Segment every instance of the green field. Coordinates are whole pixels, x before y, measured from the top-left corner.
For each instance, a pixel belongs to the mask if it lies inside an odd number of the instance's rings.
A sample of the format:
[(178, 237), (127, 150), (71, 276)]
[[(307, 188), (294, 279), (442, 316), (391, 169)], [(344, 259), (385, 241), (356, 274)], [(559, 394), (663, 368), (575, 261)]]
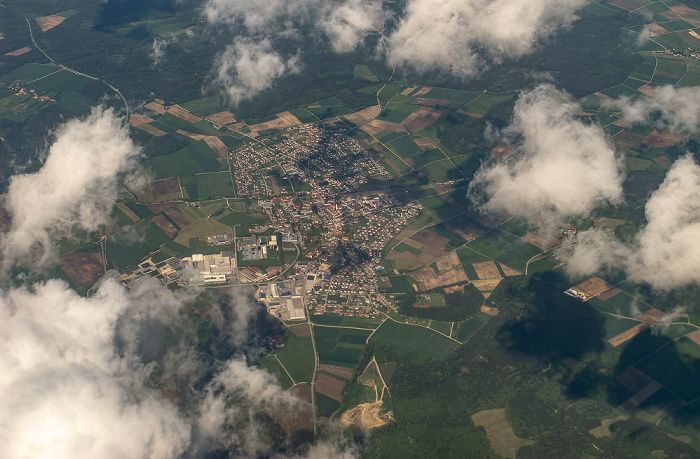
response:
[(264, 357), (260, 362), (259, 366), (263, 368), (276, 377), (281, 387), (285, 390), (291, 387), (294, 383), (289, 377), (280, 363), (275, 356), (271, 354)]
[(700, 396), (700, 386), (698, 382), (700, 378), (700, 367), (696, 364), (700, 358), (700, 346), (688, 338), (681, 338), (674, 343), (661, 348), (635, 365), (640, 370), (658, 381), (672, 391), (680, 396), (686, 401), (692, 401)]
[(464, 110), (473, 113), (484, 115), (488, 113), (494, 106), (511, 100), (517, 95), (514, 93), (494, 94), (490, 93), (484, 93), (479, 95), (474, 99), (465, 105)]
[(284, 339), (285, 346), (275, 351), (277, 356), (294, 380), (295, 383), (311, 381), (314, 369), (314, 360), (312, 344), (310, 337), (296, 337), (290, 332), (286, 332)]
[(372, 82), (377, 82), (378, 78), (371, 72), (367, 65), (355, 65), (353, 69), (354, 79), (360, 79)]
[(542, 251), (535, 246), (500, 230), (496, 229), (486, 234), (480, 238), (470, 243), (468, 247), (486, 256), (494, 259), (520, 272), (525, 272), (525, 268), (528, 260)]
[(359, 360), (366, 343), (367, 337), (373, 332), (369, 330), (345, 329), (319, 326), (314, 326), (314, 335), (320, 363), (325, 364), (353, 367), (357, 364)]
[(195, 176), (199, 199), (209, 199), (217, 197), (224, 197), (233, 196), (233, 186), (230, 174), (228, 171), (214, 173), (198, 174)]
[(107, 241), (107, 255), (110, 261), (114, 263), (119, 269), (123, 269), (138, 262), (150, 253), (155, 251), (170, 239), (152, 220), (143, 220), (130, 227), (109, 237)]
[(189, 176), (200, 173), (207, 172), (215, 172), (221, 170), (221, 165), (217, 160), (215, 154), (211, 148), (202, 140), (185, 147), (171, 154), (163, 155), (152, 158), (146, 162), (147, 166), (153, 173), (155, 179), (159, 179), (180, 176)]
[(381, 319), (377, 319), (358, 317), (345, 316), (333, 313), (324, 313), (310, 316), (313, 323), (323, 325), (330, 325), (347, 327), (351, 327), (371, 329), (375, 329), (381, 323)]
[(397, 323), (392, 320), (386, 320), (371, 337), (370, 342), (393, 347), (421, 358), (430, 359), (441, 359), (447, 357), (452, 351), (458, 347), (458, 343), (451, 340), (424, 327)]

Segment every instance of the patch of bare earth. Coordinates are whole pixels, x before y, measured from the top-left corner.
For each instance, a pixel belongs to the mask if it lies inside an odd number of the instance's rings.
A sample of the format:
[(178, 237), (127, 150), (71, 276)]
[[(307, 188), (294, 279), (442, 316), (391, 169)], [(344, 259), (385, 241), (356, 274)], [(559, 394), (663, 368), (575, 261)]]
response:
[(66, 18), (56, 15), (48, 15), (50, 16), (39, 17), (35, 18), (36, 24), (37, 22), (43, 33), (61, 24)]
[(96, 254), (88, 253), (75, 253), (65, 255), (61, 257), (60, 265), (63, 271), (68, 275), (71, 280), (77, 287), (81, 287), (92, 284), (99, 279), (102, 274), (102, 265)]
[(517, 437), (508, 422), (505, 408), (490, 410), (484, 410), (474, 414), (471, 418), (475, 426), (483, 427), (486, 433), (492, 448), (494, 452), (504, 457), (515, 459), (518, 449), (523, 446), (529, 445), (534, 443), (534, 441)]

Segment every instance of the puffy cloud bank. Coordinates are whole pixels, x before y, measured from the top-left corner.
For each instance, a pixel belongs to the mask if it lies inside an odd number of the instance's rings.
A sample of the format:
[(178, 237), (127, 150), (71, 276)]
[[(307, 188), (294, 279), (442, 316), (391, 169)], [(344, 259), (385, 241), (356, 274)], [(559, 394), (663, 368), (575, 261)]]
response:
[(589, 231), (579, 234), (579, 243), (569, 264), (569, 269), (575, 274), (586, 274), (611, 265), (615, 265), (625, 270), (631, 280), (646, 283), (659, 290), (666, 290), (680, 287), (700, 281), (700, 167), (689, 155), (676, 161), (667, 174), (666, 178), (657, 190), (652, 194), (645, 207), (647, 222), (631, 244), (625, 245), (607, 234), (597, 231)]
[(377, 28), (381, 21), (382, 13), (380, 0), (347, 0), (328, 2), (321, 0), (272, 0), (255, 2), (255, 6), (244, 0), (208, 0), (204, 8), (204, 14), (211, 25), (221, 24), (244, 29), (245, 36), (240, 36), (218, 56), (213, 68), (214, 84), (224, 89), (234, 104), (273, 86), (276, 79), (299, 70), (300, 54), (284, 57), (272, 47), (270, 37), (278, 36), (290, 38), (302, 27), (309, 27), (322, 32), (329, 41), (334, 52), (340, 53), (353, 51), (370, 31)]
[(569, 96), (549, 85), (542, 85), (529, 92), (523, 93), (516, 103), (513, 121), (503, 134), (512, 141), (517, 155), (504, 162), (484, 165), (476, 174), (469, 188), (470, 197), (485, 211), (505, 214), (526, 219), (532, 226), (542, 230), (550, 231), (573, 216), (586, 216), (597, 204), (621, 202), (623, 194), (622, 187), (623, 175), (620, 162), (599, 126), (582, 122), (576, 115), (580, 108)]
[(273, 86), (276, 80), (286, 74), (298, 72), (298, 55), (293, 56), (285, 59), (273, 49), (269, 40), (256, 41), (245, 38), (237, 38), (233, 44), (228, 46), (223, 53), (218, 56), (215, 65), (215, 74), (213, 80), (213, 84), (222, 88), (234, 105), (245, 99), (249, 98), (260, 92)]
[(664, 128), (676, 131), (693, 131), (698, 129), (700, 121), (700, 87), (677, 87), (670, 85), (654, 87), (654, 97), (641, 96), (632, 98), (628, 96), (623, 96), (618, 100), (605, 102), (606, 106), (620, 111), (624, 121), (630, 124), (653, 124), (660, 128)]
[(442, 70), (462, 78), (474, 76), (490, 61), (498, 62), (505, 58), (516, 58), (533, 51), (538, 43), (561, 27), (566, 26), (576, 19), (574, 12), (585, 4), (583, 0), (409, 0), (404, 15), (397, 28), (388, 38), (390, 60), (396, 64), (408, 66), (420, 71)]
[(52, 235), (61, 236), (68, 234), (75, 228), (88, 231), (98, 230), (99, 226), (106, 223), (112, 206), (117, 196), (119, 176), (134, 167), (140, 151), (130, 139), (123, 119), (110, 109), (95, 108), (87, 118), (70, 120), (58, 128), (44, 165), (38, 172), (12, 177), (5, 199), (5, 207), (12, 217), (12, 228), (2, 239), (2, 253), (6, 262), (28, 257), (35, 249), (44, 262), (49, 255), (50, 239)]

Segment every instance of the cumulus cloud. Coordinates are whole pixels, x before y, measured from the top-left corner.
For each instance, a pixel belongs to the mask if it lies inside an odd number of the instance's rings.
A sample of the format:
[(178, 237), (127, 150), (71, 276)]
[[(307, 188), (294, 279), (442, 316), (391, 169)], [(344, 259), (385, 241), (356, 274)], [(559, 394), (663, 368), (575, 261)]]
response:
[(515, 58), (531, 52), (540, 41), (576, 19), (574, 12), (586, 3), (582, 0), (409, 0), (403, 17), (395, 31), (388, 37), (389, 59), (396, 64), (409, 66), (419, 71), (442, 70), (462, 78), (472, 77), (491, 60), (498, 62), (505, 58)]
[(249, 98), (264, 90), (272, 87), (277, 79), (289, 73), (297, 73), (299, 69), (299, 54), (284, 58), (273, 49), (269, 39), (264, 39), (260, 41), (239, 37), (217, 57), (214, 68), (213, 84), (223, 89), (230, 100), (234, 105), (245, 99)]
[[(227, 450), (235, 457), (279, 456), (279, 447), (260, 422), (261, 413), (293, 418), (310, 412), (309, 404), (282, 390), (272, 375), (261, 369), (249, 366), (242, 354), (221, 362), (212, 362), (195, 349), (192, 342), (160, 339), (152, 334), (155, 322), (176, 329), (179, 336), (197, 333), (187, 329), (182, 308), (194, 297), (189, 291), (172, 292), (154, 280), (146, 280), (129, 291), (112, 277), (106, 277), (91, 298), (80, 297), (62, 281), (52, 280), (29, 287), (10, 289), (0, 293), (0, 408), (0, 447), (4, 458), (49, 457), (58, 459), (143, 457), (174, 458), (185, 456), (197, 457), (210, 451)], [(191, 395), (185, 403), (177, 404), (158, 389), (163, 382), (151, 380), (159, 365), (165, 365), (166, 374), (174, 365), (182, 373), (189, 373)], [(144, 357), (144, 346), (179, 349), (169, 357), (177, 362), (151, 361)], [(338, 458), (351, 449), (332, 441), (311, 447), (308, 458), (320, 450)], [(193, 384), (207, 374), (214, 375), (206, 385)], [(147, 339), (161, 342), (144, 344)]]
[(83, 119), (73, 119), (58, 128), (44, 165), (37, 173), (13, 176), (5, 198), (5, 207), (12, 217), (12, 227), (2, 240), (2, 252), (6, 261), (14, 261), (38, 253), (42, 262), (48, 258), (51, 236), (66, 236), (75, 228), (87, 231), (94, 231), (107, 222), (112, 204), (116, 199), (120, 175), (133, 168), (140, 151), (130, 139), (123, 119), (111, 109), (95, 108), (90, 115)]
[(320, 22), (320, 26), (324, 30), (330, 41), (334, 52), (341, 53), (353, 51), (363, 39), (366, 34), (380, 24), (382, 16), (381, 3), (375, 0), (347, 0), (336, 6), (326, 2), (326, 10)]
[(636, 97), (623, 96), (618, 101), (606, 101), (604, 106), (621, 111), (624, 121), (630, 124), (650, 124), (675, 131), (694, 131), (699, 127), (700, 119), (700, 87), (677, 87), (670, 85), (654, 87), (653, 97), (640, 96)]
[(647, 222), (631, 244), (624, 244), (610, 236), (597, 231), (589, 231), (579, 234), (579, 241), (570, 264), (570, 269), (575, 273), (583, 274), (593, 272), (606, 266), (617, 264), (625, 270), (632, 281), (646, 283), (659, 290), (667, 290), (680, 287), (700, 281), (700, 167), (689, 155), (676, 161), (668, 172), (664, 181), (656, 191), (652, 194), (645, 207)]
[(204, 8), (204, 14), (210, 24), (220, 24), (241, 25), (251, 35), (280, 33), (305, 25), (309, 25), (325, 33), (335, 52), (349, 52), (356, 48), (362, 41), (365, 35), (382, 23), (381, 0), (343, 0), (330, 2), (321, 0), (270, 0), (256, 3), (252, 8), (250, 2), (242, 0), (208, 0)]
[(538, 229), (550, 231), (573, 216), (586, 216), (596, 205), (620, 202), (623, 196), (622, 185), (623, 177), (619, 160), (599, 126), (582, 122), (575, 115), (581, 109), (569, 96), (549, 85), (543, 85), (521, 95), (515, 106), (513, 122), (503, 132), (515, 148), (516, 156), (504, 162), (484, 165), (476, 174), (468, 190), (472, 200), (486, 212), (502, 213), (522, 218)]
[(118, 318), (132, 304), (129, 295), (115, 280), (106, 280), (93, 298), (80, 298), (61, 281), (52, 280), (29, 289), (17, 289), (6, 292), (0, 299), (0, 396), (4, 401), (0, 413), (0, 448), (8, 459), (40, 456), (60, 458), (76, 457), (174, 457), (186, 450), (190, 441), (190, 428), (178, 414), (176, 408), (146, 386), (148, 369), (130, 353), (119, 355), (114, 347), (115, 329)]

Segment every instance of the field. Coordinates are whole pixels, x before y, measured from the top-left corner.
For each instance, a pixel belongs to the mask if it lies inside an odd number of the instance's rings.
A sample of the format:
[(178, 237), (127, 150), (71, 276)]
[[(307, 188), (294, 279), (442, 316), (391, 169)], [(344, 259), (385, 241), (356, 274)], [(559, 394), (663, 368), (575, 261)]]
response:
[(520, 272), (525, 272), (525, 268), (528, 260), (542, 251), (533, 245), (500, 230), (496, 229), (486, 234), (475, 241), (470, 243), (468, 247), (486, 256), (494, 259)]
[(195, 175), (197, 190), (199, 199), (210, 199), (218, 197), (226, 197), (233, 196), (233, 184), (231, 180), (231, 174), (227, 171), (222, 171), (222, 172), (199, 174)]
[(221, 165), (217, 160), (214, 151), (209, 147), (205, 141), (201, 140), (191, 145), (185, 147), (173, 153), (155, 157), (147, 161), (147, 165), (154, 175), (156, 179), (181, 176), (190, 176), (198, 173), (220, 171)]
[(516, 436), (508, 421), (506, 414), (506, 409), (500, 409), (486, 410), (478, 412), (471, 416), (472, 422), (477, 426), (483, 427), (485, 430), (492, 448), (498, 455), (511, 459), (515, 459), (518, 448), (534, 443), (532, 440), (525, 440)]
[(290, 333), (285, 333), (285, 346), (275, 351), (276, 355), (294, 380), (294, 383), (305, 382), (310, 382), (313, 374), (314, 366), (314, 362), (313, 351), (310, 337), (303, 337), (299, 338)]
[(439, 359), (446, 358), (452, 351), (458, 347), (457, 343), (433, 331), (423, 327), (404, 324), (400, 324), (392, 320), (388, 320), (383, 323), (371, 337), (370, 342), (393, 347), (401, 351), (426, 359)]
[(438, 275), (432, 267), (426, 267), (410, 276), (418, 283), (420, 289), (424, 291), (433, 289), (438, 287), (461, 283), (469, 281), (457, 254), (454, 251), (435, 261)]
[(344, 316), (332, 313), (324, 313), (326, 314), (312, 315), (311, 319), (313, 323), (321, 325), (330, 325), (361, 328), (374, 329), (381, 323), (381, 319), (376, 319), (357, 317)]
[(119, 269), (123, 269), (138, 262), (150, 253), (155, 251), (162, 245), (170, 240), (167, 234), (160, 229), (156, 223), (151, 220), (143, 220), (124, 230), (109, 237), (107, 241), (107, 256)]
[(342, 392), (345, 384), (344, 381), (340, 380), (322, 373), (318, 373), (316, 377), (316, 383), (315, 387), (317, 392), (339, 402), (343, 402), (343, 397)]
[(273, 354), (270, 354), (261, 359), (259, 366), (263, 368), (275, 376), (280, 384), (281, 388), (285, 390), (290, 388), (294, 383), (286, 372), (284, 368)]
[(60, 267), (69, 277), (76, 287), (81, 287), (89, 285), (95, 282), (102, 274), (102, 267), (97, 254), (87, 253), (74, 253), (61, 256)]
[(354, 367), (358, 362), (363, 349), (366, 343), (367, 337), (371, 334), (371, 330), (363, 330), (334, 328), (319, 326), (314, 326), (314, 334), (319, 358), (319, 362), (325, 365), (332, 365), (346, 367)]

